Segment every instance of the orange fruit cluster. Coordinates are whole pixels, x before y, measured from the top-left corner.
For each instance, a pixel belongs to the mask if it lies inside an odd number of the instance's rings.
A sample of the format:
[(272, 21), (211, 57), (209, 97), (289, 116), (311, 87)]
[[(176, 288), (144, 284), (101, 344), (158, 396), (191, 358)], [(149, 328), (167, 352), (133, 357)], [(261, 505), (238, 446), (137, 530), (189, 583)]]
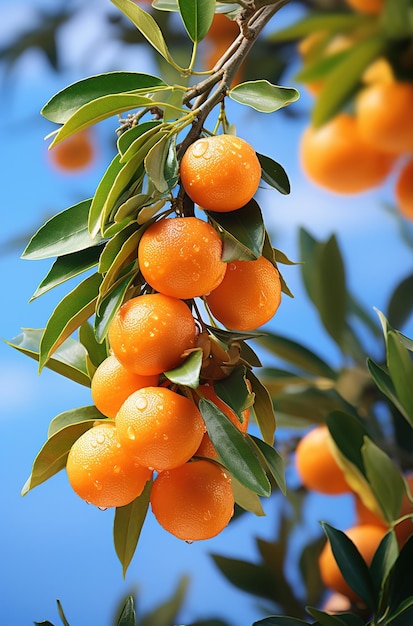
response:
[[(334, 444), (328, 429), (324, 423), (313, 428), (303, 436), (296, 447), (295, 462), (295, 468), (303, 486), (312, 491), (327, 495), (352, 494), (354, 500), (356, 517), (355, 524), (344, 532), (355, 544), (365, 561), (369, 566), (379, 544), (389, 527), (382, 518), (365, 506), (358, 494), (354, 493), (346, 480), (344, 472), (337, 462), (334, 452)], [(320, 555), (319, 566), (321, 577), (326, 587), (349, 598), (353, 603), (360, 599), (346, 582), (336, 562), (329, 543), (326, 543)], [(400, 549), (413, 532), (413, 523), (409, 518), (397, 524), (394, 528)], [(413, 512), (411, 502), (405, 494), (401, 507), (400, 518)], [(413, 474), (405, 477), (409, 490), (413, 490)]]
[[(70, 484), (81, 498), (102, 508), (126, 506), (141, 494), (147, 483), (151, 483), (150, 501), (155, 518), (168, 531), (177, 537), (189, 541), (213, 537), (225, 528), (233, 514), (234, 502), (231, 481), (208, 434), (199, 406), (200, 397), (212, 401), (222, 414), (245, 435), (251, 410), (246, 408), (240, 417), (215, 393), (214, 382), (228, 375), (223, 365), (229, 357), (225, 351), (210, 340), (194, 302), (194, 298), (202, 298), (213, 317), (232, 330), (251, 330), (267, 322), (279, 307), (281, 295), (280, 276), (275, 266), (265, 258), (227, 263), (222, 260), (223, 244), (219, 231), (209, 221), (190, 215), (173, 217), (168, 212), (145, 225), (136, 253), (144, 285), (140, 294), (126, 300), (113, 316), (108, 332), (110, 354), (97, 368), (90, 383), (93, 403), (108, 420), (97, 422), (74, 443), (68, 455), (67, 472)], [(208, 209), (235, 211), (250, 201), (258, 186), (261, 170), (257, 156), (249, 144), (235, 137), (223, 135), (199, 140), (192, 145), (182, 161), (181, 172), (182, 183), (194, 199)], [(204, 357), (198, 389), (189, 389), (182, 384), (173, 385), (165, 374), (177, 367), (196, 349), (201, 349)], [(246, 380), (246, 391), (252, 392)]]

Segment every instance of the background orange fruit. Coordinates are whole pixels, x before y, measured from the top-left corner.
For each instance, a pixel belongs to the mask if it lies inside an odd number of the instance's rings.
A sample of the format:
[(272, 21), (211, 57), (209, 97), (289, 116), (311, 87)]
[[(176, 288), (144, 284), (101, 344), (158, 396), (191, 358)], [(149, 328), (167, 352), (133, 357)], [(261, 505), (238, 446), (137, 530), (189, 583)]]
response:
[(183, 299), (189, 299), (206, 294), (219, 285), (225, 275), (226, 265), (221, 259), (222, 253), (222, 242), (216, 230), (208, 223), (195, 217), (177, 217), (160, 220), (152, 224), (144, 233), (139, 243), (138, 256), (140, 269), (147, 283), (157, 291), (170, 296)]
[(187, 398), (164, 387), (147, 387), (133, 393), (123, 404), (116, 417), (116, 423), (120, 442), (128, 453), (142, 465), (153, 468), (159, 471), (174, 468), (188, 461), (194, 455), (200, 444), (206, 427), (200, 412), (194, 403)]
[(365, 13), (374, 15), (379, 13), (383, 10), (384, 6), (384, 0), (346, 0), (347, 4), (352, 8), (358, 11)]
[(397, 206), (401, 214), (408, 219), (413, 220), (413, 159), (410, 159), (402, 168), (397, 178), (395, 189), (395, 197)]
[(112, 321), (108, 334), (110, 345), (117, 359), (127, 368), (136, 373), (147, 376), (161, 373), (175, 367), (181, 363), (184, 351), (194, 346), (196, 335), (195, 323), (190, 310), (183, 301), (163, 294), (148, 294), (132, 298), (121, 306)]
[(181, 161), (180, 168), (181, 181), (188, 196), (203, 209), (220, 212), (229, 212), (242, 207), (251, 200), (258, 188), (261, 177), (261, 167), (257, 156), (251, 145), (241, 138), (226, 134), (213, 136), (199, 139), (189, 146)]
[(126, 368), (118, 361), (114, 355), (110, 355), (98, 367), (91, 381), (91, 392), (93, 401), (97, 408), (106, 416), (114, 419), (120, 407), (129, 395), (140, 388), (150, 386), (157, 386), (159, 379), (159, 375), (145, 376), (137, 374)]
[(345, 493), (351, 491), (345, 479), (344, 473), (337, 463), (330, 448), (331, 442), (331, 438), (327, 426), (323, 424), (314, 428), (303, 436), (297, 445), (295, 457), (295, 466), (302, 483), (306, 488), (317, 492), (331, 495)]
[(308, 125), (301, 138), (300, 147), (300, 160), (304, 172), (315, 183), (331, 191), (338, 193), (359, 193), (381, 184), (390, 172), (394, 162), (394, 158), (388, 154), (370, 145), (361, 135), (357, 121), (353, 116), (343, 113), (338, 115), (322, 126), (317, 128)]
[[(319, 566), (321, 578), (327, 587), (349, 598), (353, 601), (360, 600), (353, 589), (348, 585), (339, 569), (334, 557), (330, 544), (326, 543), (319, 557)], [(386, 529), (379, 526), (378, 525), (355, 525), (344, 532), (354, 543), (367, 565), (371, 564), (374, 554), (386, 532)]]
[(85, 169), (91, 165), (95, 158), (95, 149), (90, 129), (86, 129), (64, 140), (52, 148), (49, 153), (49, 157), (51, 162), (57, 169), (68, 172), (74, 172)]
[(257, 260), (249, 261), (234, 261), (227, 264), (227, 269), (223, 280), (218, 287), (206, 296), (205, 300), (213, 316), (225, 326), (230, 329), (243, 331), (252, 330), (268, 322), (276, 312), (281, 302), (281, 283), (278, 271), (270, 261), (261, 255)]
[(152, 473), (149, 469), (140, 465), (127, 454), (119, 442), (115, 424), (111, 422), (101, 422), (84, 433), (73, 445), (68, 456), (66, 468), (69, 481), (75, 492), (87, 502), (103, 508), (125, 506), (141, 494), (147, 481), (151, 479)]
[(214, 462), (205, 460), (195, 460), (168, 471), (161, 472), (154, 481), (151, 493), (151, 502), (152, 510), (158, 522), (164, 529), (178, 538), (187, 541), (202, 540), (212, 538), (221, 532), (228, 524), (233, 514), (234, 502), (230, 479), (222, 467)]

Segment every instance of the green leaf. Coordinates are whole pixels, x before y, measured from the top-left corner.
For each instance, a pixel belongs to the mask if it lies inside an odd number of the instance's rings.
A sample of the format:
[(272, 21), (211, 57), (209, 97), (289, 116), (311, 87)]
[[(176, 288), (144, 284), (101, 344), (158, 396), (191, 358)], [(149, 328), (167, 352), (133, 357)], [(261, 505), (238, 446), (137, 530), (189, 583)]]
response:
[(53, 96), (44, 106), (41, 110), (41, 114), (49, 120), (63, 125), (79, 108), (104, 96), (141, 90), (151, 92), (153, 88), (160, 87), (167, 87), (166, 83), (160, 78), (147, 74), (132, 72), (116, 71), (97, 75), (78, 81), (66, 87)]
[(265, 465), (273, 477), (283, 494), (286, 495), (287, 490), (286, 487), (284, 462), (283, 459), (280, 455), (274, 448), (258, 438), (251, 435), (250, 439), (258, 449), (265, 460)]
[(64, 297), (54, 310), (48, 321), (43, 333), (40, 345), (39, 372), (43, 368), (47, 361), (55, 350), (85, 321), (93, 315), (102, 278), (99, 274), (94, 274), (87, 278), (68, 294)]
[(119, 113), (136, 109), (150, 107), (153, 105), (153, 99), (132, 93), (122, 94), (106, 95), (84, 105), (69, 117), (56, 133), (52, 142), (49, 147), (51, 149), (57, 144), (78, 132), (90, 126)]
[(236, 504), (246, 511), (251, 512), (257, 516), (265, 516), (265, 513), (262, 507), (261, 501), (258, 495), (254, 492), (247, 488), (236, 480), (234, 476), (231, 476), (231, 484)]
[(73, 409), (71, 409), (59, 414), (52, 419), (49, 425), (47, 437), (49, 439), (62, 430), (70, 426), (85, 422), (92, 423), (99, 420), (108, 420), (97, 408), (94, 404), (89, 406), (84, 406)]
[(408, 420), (408, 417), (396, 394), (396, 391), (392, 381), (387, 371), (386, 371), (374, 361), (368, 357), (367, 362), (367, 366), (373, 380), (380, 391), (391, 400), (394, 405), (404, 417)]
[[(397, 559), (390, 573), (389, 578), (388, 601), (387, 603), (389, 616), (400, 613), (401, 604), (406, 608), (410, 605), (413, 595), (413, 589), (411, 573), (411, 565), (413, 558), (413, 536), (410, 537), (403, 546)], [(391, 626), (409, 626), (410, 622), (407, 620), (399, 620), (390, 621)], [(410, 621), (411, 619), (411, 611), (410, 613)]]
[(203, 353), (201, 349), (197, 349), (191, 352), (181, 365), (165, 373), (165, 376), (173, 383), (184, 385), (191, 388), (196, 389), (199, 384), (199, 379), (202, 363)]
[(235, 368), (228, 377), (220, 381), (215, 381), (214, 386), (214, 390), (217, 396), (226, 404), (231, 408), (242, 422), (242, 412), (251, 405), (251, 396), (246, 383), (246, 368), (242, 366)]
[(386, 0), (384, 4), (383, 10), (380, 16), (381, 18), (381, 25), (384, 30), (386, 36), (390, 39), (400, 40), (402, 39), (411, 37), (413, 33), (412, 5), (410, 0), (400, 0), (396, 3)]
[(351, 621), (345, 620), (345, 617), (341, 614), (336, 615), (324, 612), (314, 607), (307, 607), (307, 611), (317, 620), (317, 624), (321, 626), (354, 626), (364, 626), (364, 622), (358, 615), (346, 614), (351, 617)]
[(33, 464), (32, 471), (22, 490), (22, 495), (26, 495), (29, 491), (47, 480), (65, 467), (68, 454), (72, 446), (77, 439), (93, 425), (93, 420), (88, 420), (72, 424), (59, 430), (47, 440), (37, 455)]
[(213, 561), (220, 571), (233, 585), (242, 590), (254, 595), (272, 600), (274, 596), (274, 591), (275, 583), (272, 571), (265, 565), (252, 563), (244, 560), (225, 557), (217, 554), (211, 554)]
[(167, 625), (176, 623), (177, 615), (181, 608), (186, 595), (189, 583), (189, 577), (185, 576), (182, 576), (179, 581), (176, 588), (173, 592), (172, 596), (165, 602), (159, 605), (152, 611), (144, 616), (140, 621), (139, 626), (153, 626), (157, 624)]
[(404, 346), (396, 332), (390, 331), (387, 335), (387, 361), (389, 373), (395, 388), (396, 393), (399, 400), (404, 409), (404, 414), (408, 419), (409, 423), (413, 426), (413, 389), (412, 385), (413, 375), (413, 364), (408, 351)]
[(353, 30), (359, 26), (370, 21), (369, 17), (361, 14), (345, 13), (320, 12), (310, 14), (303, 19), (299, 20), (291, 25), (270, 35), (269, 40), (274, 42), (289, 41), (300, 39), (317, 31), (326, 31), (332, 34)]
[(162, 33), (154, 18), (133, 2), (129, 0), (111, 0), (113, 4), (119, 8), (131, 21), (157, 52), (172, 66), (179, 71), (184, 72), (183, 68), (176, 64), (170, 54)]
[(257, 153), (257, 156), (260, 162), (262, 170), (262, 179), (268, 184), (284, 195), (290, 194), (290, 183), (287, 174), (282, 166), (271, 158), (267, 156)]
[[(271, 616), (254, 622), (252, 626), (309, 626), (309, 622), (297, 618), (285, 616)], [(313, 626), (316, 626), (315, 622)]]
[(272, 445), (274, 441), (274, 434), (276, 426), (276, 422), (274, 412), (274, 407), (269, 392), (260, 380), (251, 370), (247, 370), (247, 378), (251, 384), (251, 389), (255, 396), (254, 400), (253, 411), (262, 436), (264, 440), (267, 444)]
[(162, 123), (156, 119), (151, 121), (140, 123), (121, 134), (117, 141), (118, 150), (121, 157), (121, 163), (128, 161), (130, 157), (140, 150), (149, 138), (158, 133), (163, 127)]
[(410, 275), (398, 284), (391, 296), (387, 309), (387, 317), (391, 325), (396, 328), (401, 328), (411, 314), (413, 309), (413, 275)]
[(331, 546), (332, 551), (338, 566), (346, 582), (366, 604), (371, 610), (376, 606), (376, 596), (372, 580), (367, 566), (363, 558), (354, 544), (343, 532), (334, 528), (323, 521), (321, 524), (326, 534)]
[(271, 113), (276, 111), (298, 100), (299, 98), (299, 92), (294, 88), (288, 88), (271, 84), (268, 80), (257, 80), (242, 83), (229, 90), (228, 94), (231, 99), (239, 103), (250, 107), (260, 112)]
[(208, 217), (213, 225), (218, 231), (223, 240), (223, 248), (222, 261), (227, 262), (238, 260), (255, 260), (261, 256), (264, 243), (265, 232), (265, 228), (260, 207), (253, 198), (248, 204), (238, 210), (226, 213), (207, 212)]
[(176, 143), (176, 135), (170, 136), (166, 132), (149, 151), (145, 159), (145, 169), (149, 177), (159, 192), (164, 193), (172, 189), (178, 179), (178, 164), (175, 151)]
[(113, 185), (119, 173), (123, 167), (123, 165), (120, 161), (120, 156), (117, 154), (113, 159), (99, 183), (95, 192), (90, 208), (88, 218), (88, 230), (90, 233), (91, 237), (96, 237), (103, 228), (102, 217), (103, 211), (109, 192)]
[(199, 42), (205, 37), (212, 23), (215, 11), (215, 0), (178, 0), (179, 11), (186, 30), (189, 36), (193, 42)]
[(115, 626), (136, 626), (136, 615), (134, 605), (134, 601), (132, 596), (128, 596), (125, 601), (124, 605), (123, 605), (118, 619)]
[[(383, 605), (387, 604), (387, 599), (386, 594), (384, 591), (389, 574), (394, 565), (394, 564), (398, 557), (399, 552), (397, 540), (394, 531), (389, 531), (383, 538), (375, 554), (370, 567), (370, 573), (378, 596), (381, 596), (380, 600)], [(381, 611), (377, 611), (378, 615)], [(382, 607), (386, 610), (385, 606)]]
[(90, 361), (95, 369), (109, 356), (108, 347), (105, 343), (98, 343), (94, 330), (90, 323), (87, 320), (79, 329), (79, 340), (86, 350)]
[(115, 512), (113, 532), (115, 550), (119, 560), (122, 564), (123, 576), (125, 576), (136, 549), (141, 531), (144, 523), (149, 504), (152, 481), (148, 481), (141, 495), (129, 504), (122, 507), (118, 507)]
[(199, 402), (199, 408), (206, 424), (209, 435), (213, 444), (224, 464), (227, 468), (241, 484), (250, 489), (259, 495), (269, 497), (271, 490), (270, 485), (266, 475), (257, 457), (253, 452), (242, 434), (214, 404), (208, 400), (201, 398)]
[(126, 266), (130, 266), (130, 260), (135, 254), (143, 231), (133, 223), (118, 233), (110, 240), (101, 256), (99, 271), (104, 277), (99, 288), (99, 296), (97, 306), (99, 311), (101, 301), (111, 289), (117, 280), (121, 277)]
[(102, 342), (105, 338), (109, 329), (110, 324), (114, 316), (124, 300), (127, 292), (138, 271), (136, 263), (132, 265), (132, 270), (126, 273), (125, 277), (120, 279), (106, 295), (101, 299), (99, 307), (96, 313), (94, 327), (97, 341)]
[(95, 246), (102, 242), (102, 238), (99, 236), (91, 237), (88, 231), (87, 223), (89, 208), (91, 204), (91, 200), (89, 199), (70, 207), (54, 216), (50, 219), (34, 234), (22, 255), (22, 259), (33, 260), (39, 260), (69, 254)]
[(367, 66), (383, 53), (386, 43), (382, 35), (374, 35), (353, 44), (340, 59), (325, 80), (321, 91), (315, 103), (312, 113), (312, 121), (315, 127), (319, 127), (328, 121), (342, 109), (344, 105), (353, 95), (359, 85), (360, 77)]
[[(46, 365), (47, 368), (79, 384), (89, 387), (90, 381), (86, 361), (86, 352), (83, 346), (73, 338), (69, 337), (60, 346), (54, 353), (53, 357), (49, 359)], [(40, 344), (44, 329), (29, 329), (25, 328), (21, 334), (6, 343), (17, 350), (35, 360), (39, 361)]]

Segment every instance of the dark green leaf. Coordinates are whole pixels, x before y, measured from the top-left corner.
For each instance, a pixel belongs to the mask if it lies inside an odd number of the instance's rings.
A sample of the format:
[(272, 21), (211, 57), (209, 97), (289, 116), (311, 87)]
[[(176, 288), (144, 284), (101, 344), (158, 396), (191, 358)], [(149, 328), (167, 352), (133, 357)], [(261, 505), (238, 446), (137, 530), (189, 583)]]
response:
[(398, 284), (391, 296), (387, 309), (387, 317), (391, 325), (396, 328), (401, 328), (413, 311), (413, 275), (410, 275)]
[(184, 385), (191, 388), (196, 389), (199, 384), (199, 379), (202, 363), (203, 353), (201, 349), (197, 349), (188, 356), (181, 365), (165, 373), (165, 376), (173, 383)]
[(256, 80), (242, 83), (229, 90), (228, 94), (230, 98), (237, 102), (248, 106), (260, 112), (271, 113), (276, 111), (298, 100), (299, 98), (299, 92), (294, 88), (290, 88), (274, 85), (266, 80)]
[(404, 414), (410, 423), (413, 427), (413, 388), (412, 384), (413, 376), (413, 364), (409, 353), (404, 346), (396, 332), (390, 331), (387, 335), (387, 362), (389, 373), (395, 388), (397, 396), (404, 409)]
[(266, 475), (256, 455), (254, 454), (243, 435), (217, 407), (213, 403), (208, 400), (201, 398), (199, 402), (199, 407), (205, 422), (210, 438), (222, 461), (227, 468), (235, 477), (239, 482), (259, 495), (269, 497), (271, 490), (270, 485)]
[[(411, 566), (413, 559), (413, 534), (406, 542), (402, 548), (398, 557), (389, 575), (389, 594), (388, 599), (389, 615), (397, 613), (400, 605), (413, 597), (413, 578), (411, 575)], [(391, 626), (401, 626), (401, 623), (395, 621)]]
[(52, 419), (49, 425), (47, 437), (49, 439), (61, 430), (69, 426), (85, 422), (92, 422), (99, 420), (106, 420), (107, 418), (97, 409), (95, 405), (91, 405), (89, 406), (84, 406), (69, 410), (59, 414)]
[(49, 219), (35, 234), (22, 254), (22, 258), (32, 260), (39, 260), (72, 253), (95, 246), (101, 242), (102, 238), (98, 236), (92, 237), (89, 234), (87, 225), (89, 208), (91, 204), (91, 199), (79, 203), (65, 210)]
[(64, 297), (54, 310), (46, 325), (41, 341), (40, 346), (39, 371), (43, 368), (47, 361), (55, 350), (85, 321), (93, 315), (102, 278), (99, 274), (94, 274), (82, 282), (77, 287)]
[(61, 124), (65, 123), (76, 111), (84, 105), (108, 94), (112, 94), (124, 93), (132, 91), (143, 90), (151, 92), (154, 87), (166, 86), (166, 84), (161, 78), (143, 73), (116, 71), (86, 78), (68, 86), (52, 97), (41, 110), (41, 114), (46, 118), (51, 121)]
[(347, 583), (367, 605), (371, 610), (376, 606), (376, 596), (372, 580), (367, 566), (363, 558), (352, 541), (341, 531), (322, 521), (323, 528), (331, 545), (332, 552), (343, 576)]
[[(347, 403), (335, 389), (326, 389), (322, 390), (311, 386), (303, 389), (292, 389), (288, 392), (277, 392), (272, 395), (276, 416), (283, 414), (306, 420), (310, 423), (323, 422), (331, 412), (338, 411), (346, 411), (350, 414), (354, 414), (355, 412), (353, 407)], [(264, 378), (264, 383), (271, 389), (270, 385)]]
[(152, 481), (148, 481), (141, 495), (129, 504), (122, 507), (116, 508), (113, 531), (115, 551), (122, 565), (123, 576), (125, 576), (136, 549), (141, 531), (144, 523), (149, 504)]
[(373, 380), (381, 392), (389, 398), (402, 415), (407, 418), (407, 416), (396, 394), (396, 391), (392, 381), (387, 371), (386, 371), (374, 361), (368, 357), (367, 362), (367, 366)]
[[(86, 361), (86, 352), (83, 346), (73, 338), (68, 337), (54, 353), (53, 357), (49, 359), (46, 365), (47, 368), (79, 384), (89, 387), (90, 381)], [(7, 344), (33, 359), (39, 361), (40, 344), (44, 329), (22, 329), (22, 333), (10, 341), (6, 341)]]
[(179, 11), (186, 30), (189, 36), (193, 42), (199, 42), (205, 37), (211, 25), (215, 10), (215, 0), (178, 0)]
[(124, 300), (126, 292), (127, 292), (137, 272), (136, 264), (133, 264), (132, 270), (116, 283), (111, 290), (101, 301), (95, 317), (95, 332), (97, 341), (102, 342), (106, 337), (111, 321)]
[(267, 156), (257, 153), (262, 169), (262, 179), (268, 184), (283, 194), (290, 194), (290, 185), (288, 177), (283, 167), (271, 158)]
[(115, 626), (136, 626), (136, 615), (134, 605), (134, 601), (132, 596), (128, 596), (122, 608), (118, 619)]
[(381, 16), (381, 24), (385, 32), (385, 35), (390, 39), (402, 39), (411, 37), (413, 33), (412, 5), (410, 0), (400, 0), (396, 3), (388, 0), (384, 1), (384, 7)]
[[(309, 622), (297, 618), (285, 616), (271, 616), (255, 622), (254, 622), (252, 626), (309, 626)], [(315, 626), (316, 626), (316, 623), (311, 623)]]
[(271, 570), (267, 566), (253, 563), (243, 560), (225, 557), (217, 554), (212, 554), (212, 559), (223, 575), (234, 585), (240, 589), (254, 595), (272, 600), (274, 596), (274, 582)]
[(189, 577), (183, 576), (179, 581), (177, 586), (172, 595), (167, 601), (159, 605), (152, 611), (141, 619), (139, 626), (155, 626), (156, 624), (163, 625), (176, 624), (176, 617), (181, 608), (184, 601), (189, 583)]
[(354, 624), (354, 626), (364, 626), (364, 621), (358, 616), (349, 614), (352, 620), (351, 622), (345, 620), (341, 614), (336, 615), (327, 613), (313, 607), (307, 607), (307, 611), (315, 618), (320, 626), (349, 626)]
[(274, 434), (276, 426), (273, 403), (268, 391), (259, 378), (253, 374), (251, 370), (247, 370), (247, 377), (251, 384), (251, 390), (255, 395), (253, 408), (254, 414), (262, 436), (264, 440), (267, 444), (272, 445), (274, 441)]
[(271, 474), (282, 492), (286, 496), (286, 488), (285, 475), (284, 460), (274, 448), (255, 436), (250, 435), (249, 438), (258, 449), (265, 460), (265, 464)]
[(224, 243), (222, 261), (229, 262), (235, 260), (254, 260), (261, 256), (264, 243), (265, 232), (265, 228), (260, 207), (253, 198), (248, 204), (238, 210), (226, 213), (206, 212), (214, 227), (219, 231)]
[[(370, 566), (370, 572), (377, 595), (382, 594), (384, 588), (389, 574), (398, 556), (399, 552), (396, 536), (394, 532), (392, 531), (386, 533), (379, 546), (375, 554), (372, 562)], [(383, 604), (387, 603), (386, 593), (381, 598)]]
[(220, 381), (216, 381), (214, 384), (214, 390), (217, 396), (234, 411), (238, 417), (242, 422), (242, 412), (251, 405), (251, 396), (245, 381), (246, 373), (245, 367), (241, 366), (234, 369), (228, 377)]

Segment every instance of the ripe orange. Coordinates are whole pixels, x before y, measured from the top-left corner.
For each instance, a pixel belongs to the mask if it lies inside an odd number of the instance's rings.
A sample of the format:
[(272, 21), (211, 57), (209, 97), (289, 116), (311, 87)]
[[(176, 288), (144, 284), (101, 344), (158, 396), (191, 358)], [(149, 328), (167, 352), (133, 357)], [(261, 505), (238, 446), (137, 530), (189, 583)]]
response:
[[(212, 24), (205, 38), (206, 48), (205, 65), (208, 70), (213, 68), (219, 60), (226, 52), (232, 43), (240, 33), (238, 24), (224, 15), (216, 13), (214, 16)], [(242, 64), (231, 83), (233, 85), (242, 83), (244, 73)]]
[(154, 481), (150, 499), (153, 512), (158, 522), (164, 529), (178, 538), (187, 541), (192, 541), (212, 538), (221, 532), (228, 524), (233, 514), (234, 506), (234, 498), (231, 486), (231, 480), (221, 466), (214, 462), (205, 460), (195, 460), (168, 471), (161, 472)]
[(90, 129), (85, 129), (70, 137), (53, 147), (49, 154), (51, 162), (57, 169), (72, 173), (86, 168), (91, 165), (95, 157), (95, 151), (91, 134)]
[(301, 165), (307, 176), (318, 185), (336, 193), (358, 193), (372, 188), (382, 183), (391, 170), (394, 160), (392, 156), (373, 147), (362, 138), (358, 123), (354, 117), (343, 113), (337, 116), (319, 128), (309, 126), (304, 132), (301, 139), (300, 150)]
[(200, 444), (194, 455), (194, 456), (207, 458), (214, 459), (218, 459), (218, 454), (207, 432), (205, 432), (202, 439)]
[(139, 266), (144, 278), (151, 287), (157, 291), (170, 296), (183, 299), (189, 299), (208, 293), (219, 285), (225, 275), (226, 265), (221, 259), (223, 244), (216, 230), (208, 223), (195, 217), (180, 217), (159, 220), (151, 225), (144, 233), (140, 241), (138, 251)]
[(233, 330), (248, 331), (263, 325), (271, 319), (279, 307), (281, 300), (281, 283), (278, 271), (270, 261), (261, 255), (257, 260), (249, 261), (236, 261), (228, 263), (227, 269), (223, 280), (220, 285), (205, 298), (212, 315), (225, 326)]
[(384, 6), (384, 0), (346, 0), (348, 5), (352, 8), (358, 11), (365, 13), (374, 15), (380, 13)]
[(174, 468), (188, 461), (194, 454), (199, 446), (205, 431), (205, 424), (199, 410), (191, 400), (166, 388), (160, 387), (147, 387), (135, 392), (124, 402), (117, 415), (116, 422), (120, 442), (128, 453), (140, 464), (160, 471)]
[(302, 437), (296, 448), (295, 463), (297, 472), (300, 478), (302, 483), (306, 488), (320, 493), (333, 495), (350, 492), (350, 488), (345, 479), (344, 473), (337, 463), (330, 448), (331, 437), (326, 425), (322, 424), (314, 428)]
[(69, 453), (66, 468), (70, 484), (76, 493), (87, 502), (102, 508), (123, 506), (128, 504), (141, 494), (147, 481), (151, 479), (152, 473), (149, 469), (140, 465), (128, 456), (119, 442), (116, 427), (113, 422), (101, 422), (87, 431), (76, 440)]
[[(319, 557), (319, 566), (321, 577), (326, 587), (346, 596), (353, 601), (359, 600), (357, 594), (349, 586), (344, 579), (339, 569), (332, 552), (330, 544), (326, 543)], [(356, 525), (345, 531), (345, 533), (357, 548), (368, 566), (370, 565), (378, 546), (386, 532), (385, 528), (379, 526), (378, 525)]]
[(396, 154), (413, 151), (413, 117), (411, 113), (413, 106), (413, 83), (395, 82), (377, 82), (362, 89), (356, 99), (356, 112), (357, 124), (361, 137), (373, 147), (379, 150), (390, 152)]
[(395, 195), (397, 206), (401, 214), (406, 218), (412, 220), (413, 218), (413, 159), (410, 159), (403, 167), (398, 176), (395, 189)]
[(188, 196), (203, 209), (220, 212), (229, 212), (240, 208), (251, 200), (258, 188), (261, 176), (261, 167), (257, 156), (251, 145), (244, 140), (232, 135), (223, 134), (199, 139), (189, 146), (181, 161), (180, 168), (181, 182)]
[(120, 407), (129, 395), (133, 392), (143, 387), (152, 386), (156, 386), (159, 381), (159, 375), (145, 376), (135, 373), (127, 369), (118, 361), (114, 355), (110, 355), (98, 367), (92, 379), (91, 386), (91, 392), (93, 401), (97, 408), (106, 416), (114, 419)]
[(127, 368), (134, 372), (145, 376), (157, 374), (178, 366), (182, 361), (182, 355), (184, 351), (194, 346), (196, 335), (196, 326), (190, 310), (183, 301), (163, 294), (148, 294), (132, 298), (121, 306), (111, 323), (108, 334), (110, 345), (117, 359)]

